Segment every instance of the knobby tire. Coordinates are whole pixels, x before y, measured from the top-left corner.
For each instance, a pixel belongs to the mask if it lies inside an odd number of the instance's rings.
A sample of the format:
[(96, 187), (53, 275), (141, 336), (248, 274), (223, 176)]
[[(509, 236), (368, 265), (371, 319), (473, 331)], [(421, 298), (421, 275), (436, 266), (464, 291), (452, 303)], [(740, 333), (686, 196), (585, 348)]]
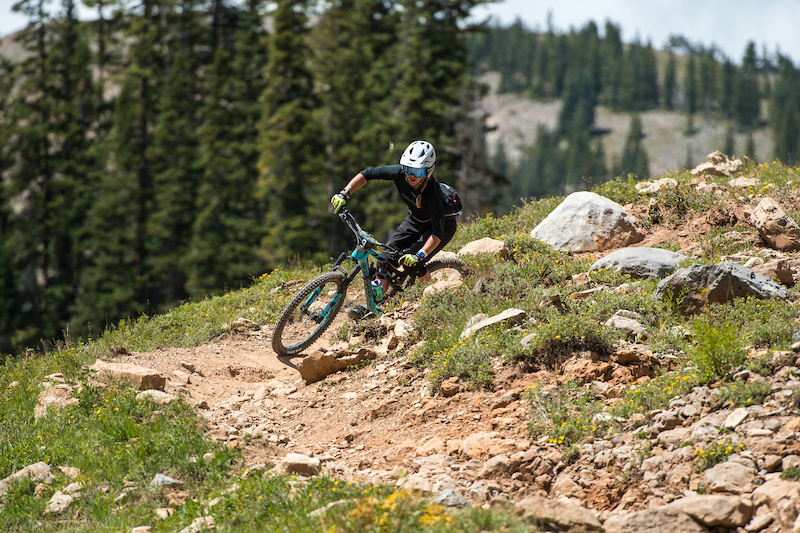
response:
[[(346, 296), (341, 289), (345, 277), (339, 272), (330, 271), (318, 276), (303, 287), (290, 301), (284, 308), (276, 322), (275, 329), (272, 338), (272, 346), (277, 355), (284, 356), (297, 354), (313, 343), (330, 325), (341, 308)], [(319, 289), (317, 297), (311, 302), (307, 309), (303, 309), (309, 299)], [(333, 300), (338, 296), (338, 302)]]
[(429, 261), (425, 266), (429, 273), (433, 274), (435, 271), (446, 269), (452, 269), (458, 271), (464, 278), (468, 273), (468, 265), (459, 259), (451, 258), (446, 258), (444, 259), (437, 259)]

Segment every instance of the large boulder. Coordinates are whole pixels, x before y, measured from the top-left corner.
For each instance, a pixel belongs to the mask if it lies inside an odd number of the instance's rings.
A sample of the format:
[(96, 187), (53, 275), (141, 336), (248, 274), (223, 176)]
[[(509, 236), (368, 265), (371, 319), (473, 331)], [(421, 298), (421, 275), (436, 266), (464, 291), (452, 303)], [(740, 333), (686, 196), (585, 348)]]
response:
[(615, 251), (596, 261), (591, 265), (591, 270), (598, 270), (602, 269), (615, 270), (633, 277), (656, 277), (663, 278), (675, 270), (681, 261), (685, 260), (686, 256), (669, 250), (646, 247), (629, 247)]
[(534, 495), (517, 502), (516, 509), (524, 516), (530, 516), (536, 521), (542, 523), (551, 523), (556, 524), (559, 530), (602, 531), (602, 525), (594, 512), (566, 498), (558, 499), (549, 499)]
[(604, 533), (708, 533), (709, 529), (695, 521), (689, 514), (677, 509), (663, 507), (633, 512), (612, 513), (603, 524)]
[(800, 250), (800, 226), (771, 198), (765, 196), (759, 203), (751, 216), (751, 221), (758, 230), (763, 239), (771, 246), (776, 249), (786, 251)]
[(644, 236), (636, 226), (634, 219), (624, 211), (621, 205), (595, 193), (582, 191), (571, 194), (539, 224), (531, 232), (531, 237), (549, 244), (559, 251), (570, 252), (593, 252), (628, 246), (642, 240)]
[(739, 172), (743, 169), (743, 162), (738, 159), (731, 160), (724, 154), (719, 151), (715, 151), (707, 156), (707, 161), (690, 170), (691, 174), (697, 176), (702, 175), (706, 175), (726, 177), (731, 177)]
[(755, 297), (761, 299), (786, 298), (788, 290), (770, 279), (736, 263), (724, 262), (716, 265), (702, 265), (696, 264), (681, 269), (660, 281), (653, 295), (660, 299), (668, 299), (674, 302), (680, 312), (686, 315), (694, 314), (708, 303), (725, 303), (739, 297)]
[(331, 374), (345, 369), (353, 365), (359, 364), (366, 360), (373, 360), (378, 356), (375, 352), (366, 348), (362, 348), (354, 352), (345, 351), (341, 353), (318, 351), (304, 358), (296, 367), (307, 384), (319, 381)]
[(459, 257), (467, 255), (479, 255), (484, 254), (495, 255), (504, 260), (508, 258), (510, 253), (506, 243), (504, 241), (488, 237), (484, 237), (475, 241), (470, 242), (460, 249), (458, 253)]

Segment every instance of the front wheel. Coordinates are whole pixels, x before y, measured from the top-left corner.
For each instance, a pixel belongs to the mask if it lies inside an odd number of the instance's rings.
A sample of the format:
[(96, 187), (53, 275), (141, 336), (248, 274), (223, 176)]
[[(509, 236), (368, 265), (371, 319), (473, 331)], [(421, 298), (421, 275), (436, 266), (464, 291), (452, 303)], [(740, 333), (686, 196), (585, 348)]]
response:
[(272, 346), (276, 353), (281, 356), (292, 355), (298, 353), (313, 343), (329, 326), (340, 309), (345, 299), (346, 287), (344, 283), (344, 276), (338, 272), (333, 271), (322, 274), (307, 284), (297, 293), (283, 309), (277, 321), (272, 338)]

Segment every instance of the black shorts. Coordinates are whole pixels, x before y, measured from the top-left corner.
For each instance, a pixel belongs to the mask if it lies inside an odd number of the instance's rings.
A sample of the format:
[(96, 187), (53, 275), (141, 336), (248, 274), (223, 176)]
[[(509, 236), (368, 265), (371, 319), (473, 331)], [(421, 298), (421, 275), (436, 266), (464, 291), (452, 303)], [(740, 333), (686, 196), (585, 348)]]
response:
[[(432, 233), (430, 221), (422, 222), (416, 220), (408, 214), (392, 235), (387, 244), (392, 247), (405, 253), (409, 253), (413, 254), (420, 250)], [(430, 259), (451, 241), (457, 229), (457, 222), (456, 217), (445, 217), (444, 224), (444, 234), (438, 246), (426, 257), (426, 261)]]

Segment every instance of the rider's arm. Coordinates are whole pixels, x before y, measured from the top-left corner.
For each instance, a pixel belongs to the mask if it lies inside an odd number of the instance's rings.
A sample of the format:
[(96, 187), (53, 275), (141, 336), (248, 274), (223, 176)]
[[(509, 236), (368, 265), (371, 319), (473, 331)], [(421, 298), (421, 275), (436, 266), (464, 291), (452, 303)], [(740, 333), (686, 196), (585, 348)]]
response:
[(365, 177), (362, 173), (358, 173), (357, 175), (353, 177), (347, 185), (342, 189), (342, 193), (347, 197), (348, 197), (354, 192), (366, 184), (367, 181)]
[(424, 252), (426, 257), (430, 255), (437, 247), (441, 241), (441, 239), (434, 235), (430, 235), (420, 250)]

